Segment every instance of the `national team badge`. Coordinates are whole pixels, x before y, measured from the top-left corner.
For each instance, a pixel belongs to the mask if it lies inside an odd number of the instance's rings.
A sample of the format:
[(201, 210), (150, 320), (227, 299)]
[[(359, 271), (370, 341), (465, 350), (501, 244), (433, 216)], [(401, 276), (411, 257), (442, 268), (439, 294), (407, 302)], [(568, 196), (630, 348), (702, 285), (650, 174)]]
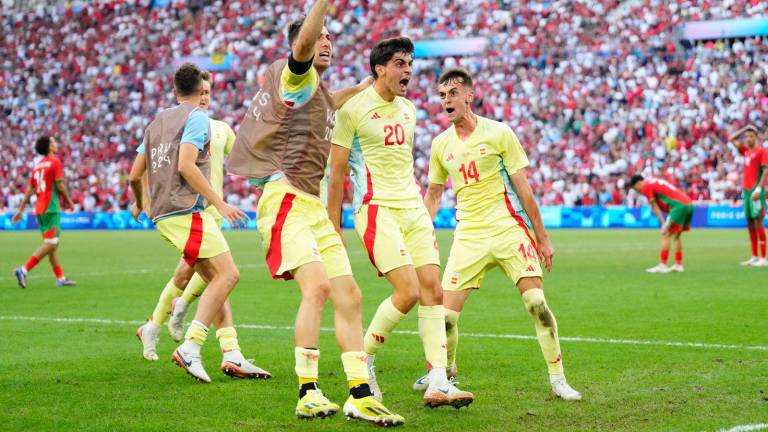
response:
[(459, 280), (459, 273), (457, 272), (451, 274), (450, 283), (452, 285), (457, 285)]
[(478, 148), (479, 150), (479, 155), (481, 156), (485, 156), (487, 153), (487, 146), (484, 144), (480, 144)]

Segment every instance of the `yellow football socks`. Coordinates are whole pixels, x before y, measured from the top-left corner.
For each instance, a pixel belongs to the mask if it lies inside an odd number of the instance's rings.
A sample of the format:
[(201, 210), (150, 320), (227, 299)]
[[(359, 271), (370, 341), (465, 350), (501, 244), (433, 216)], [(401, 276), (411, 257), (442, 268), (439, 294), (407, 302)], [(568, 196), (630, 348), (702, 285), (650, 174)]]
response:
[(233, 327), (226, 327), (226, 328), (217, 329), (216, 336), (219, 341), (222, 352), (239, 351), (240, 349), (235, 328)]
[(447, 346), (447, 363), (448, 367), (455, 365), (459, 334), (458, 331), (458, 323), (460, 312), (455, 311), (445, 307), (445, 323)]
[(348, 382), (350, 389), (362, 384), (368, 384), (368, 373), (366, 360), (367, 356), (363, 351), (346, 352), (341, 354), (341, 358), (343, 366)]
[(199, 346), (203, 345), (207, 337), (208, 332), (208, 328), (202, 323), (194, 319), (190, 324), (185, 335), (185, 339), (194, 343)]
[(371, 355), (375, 355), (379, 350), (393, 329), (404, 319), (406, 315), (399, 311), (392, 302), (391, 296), (389, 297), (380, 304), (374, 317), (370, 324), (364, 337), (364, 349), (367, 354)]
[(181, 296), (184, 301), (187, 305), (191, 305), (192, 303), (198, 299), (207, 286), (207, 283), (199, 274), (195, 273), (192, 277), (188, 283)]
[(556, 321), (554, 316), (548, 307), (542, 289), (536, 288), (527, 290), (521, 295), (526, 309), (534, 320), (536, 332), (540, 347), (547, 364), (549, 374), (563, 374), (563, 368)]
[(426, 359), (431, 368), (447, 368), (447, 344), (445, 326), (445, 314), (443, 305), (427, 306), (420, 305), (418, 311), (418, 316), (419, 320), (418, 325), (420, 334), (424, 348)]
[(318, 381), (318, 371), (319, 357), (320, 353), (318, 349), (295, 347), (295, 372), (299, 378), (300, 385)]
[(173, 299), (182, 295), (183, 291), (175, 286), (172, 278), (166, 285), (161, 294), (152, 315), (152, 322), (158, 326), (163, 324), (171, 311), (171, 304)]

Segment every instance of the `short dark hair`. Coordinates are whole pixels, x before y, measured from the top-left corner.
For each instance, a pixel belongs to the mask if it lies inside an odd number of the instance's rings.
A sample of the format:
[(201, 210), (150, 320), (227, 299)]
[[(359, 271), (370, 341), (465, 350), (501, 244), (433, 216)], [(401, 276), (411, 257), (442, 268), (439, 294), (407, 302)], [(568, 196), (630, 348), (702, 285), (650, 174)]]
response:
[(35, 143), (35, 149), (38, 154), (45, 156), (49, 153), (51, 141), (51, 137), (46, 135), (45, 135), (38, 138)]
[(182, 65), (174, 74), (174, 87), (179, 96), (188, 96), (193, 94), (200, 89), (201, 82), (203, 78), (203, 71), (194, 64), (187, 62)]
[(630, 188), (634, 188), (635, 185), (640, 182), (644, 180), (643, 176), (639, 174), (634, 174), (630, 179), (628, 186)]
[(383, 40), (377, 43), (370, 52), (370, 67), (373, 78), (379, 78), (375, 68), (378, 65), (385, 65), (397, 53), (413, 54), (414, 50), (414, 46), (411, 40), (406, 37), (397, 37)]
[(449, 68), (443, 72), (440, 76), (438, 80), (438, 84), (442, 85), (447, 83), (451, 81), (456, 81), (464, 85), (465, 87), (472, 88), (473, 79), (470, 73), (466, 69), (462, 68)]
[(288, 38), (289, 46), (292, 47), (293, 43), (298, 36), (306, 18), (305, 16), (304, 16), (289, 23), (287, 32), (288, 34)]
[(202, 70), (201, 73), (201, 79), (210, 83), (212, 82), (212, 74), (207, 70)]

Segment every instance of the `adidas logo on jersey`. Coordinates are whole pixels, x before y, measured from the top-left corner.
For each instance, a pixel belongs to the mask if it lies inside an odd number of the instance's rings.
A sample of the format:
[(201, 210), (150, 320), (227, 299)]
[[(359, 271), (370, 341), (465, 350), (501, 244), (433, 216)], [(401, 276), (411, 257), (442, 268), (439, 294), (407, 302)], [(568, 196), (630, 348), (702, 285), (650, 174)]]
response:
[(372, 120), (381, 119), (381, 117), (378, 112), (374, 112), (374, 114), (369, 118)]
[(379, 343), (384, 343), (385, 339), (383, 336), (373, 333), (372, 332), (372, 337)]
[(454, 160), (454, 156), (451, 152), (451, 155), (450, 153), (446, 159), (446, 162), (450, 162), (450, 161)]
[(526, 272), (535, 272), (535, 271), (532, 265), (529, 265), (527, 269), (526, 268)]

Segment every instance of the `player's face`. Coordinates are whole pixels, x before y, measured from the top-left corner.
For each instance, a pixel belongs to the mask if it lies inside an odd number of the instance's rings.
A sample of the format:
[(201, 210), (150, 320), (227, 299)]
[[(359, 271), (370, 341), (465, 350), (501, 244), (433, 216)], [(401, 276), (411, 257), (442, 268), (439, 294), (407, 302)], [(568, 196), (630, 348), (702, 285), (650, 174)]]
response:
[(52, 151), (53, 154), (57, 153), (58, 149), (58, 143), (56, 139), (52, 137), (51, 138), (51, 139), (49, 147), (49, 151)]
[(444, 111), (451, 122), (455, 123), (461, 120), (466, 115), (470, 108), (470, 105), (473, 99), (473, 90), (464, 85), (462, 79), (451, 79), (446, 82), (438, 86), (438, 92), (441, 102)]
[(211, 93), (211, 82), (203, 80), (201, 86), (201, 97), (199, 107), (207, 111), (209, 108)]
[(383, 66), (377, 66), (378, 79), (382, 80), (391, 93), (397, 96), (405, 96), (408, 84), (412, 77), (412, 63), (413, 65), (412, 55), (408, 53), (399, 52), (394, 54), (392, 58)]
[(330, 67), (332, 58), (333, 50), (331, 39), (331, 37), (327, 29), (324, 27), (315, 45), (315, 55), (313, 65), (320, 70), (324, 70)]
[(754, 148), (757, 142), (757, 136), (754, 132), (750, 131), (748, 131), (743, 135), (743, 139), (746, 143), (746, 145), (750, 148)]

